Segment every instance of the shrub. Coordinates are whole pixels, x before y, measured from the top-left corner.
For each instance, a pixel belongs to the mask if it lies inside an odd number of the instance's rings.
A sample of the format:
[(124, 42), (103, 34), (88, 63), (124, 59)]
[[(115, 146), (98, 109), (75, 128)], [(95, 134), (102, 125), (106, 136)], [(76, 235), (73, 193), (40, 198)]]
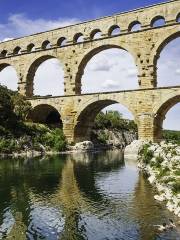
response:
[(150, 145), (149, 144), (145, 144), (142, 149), (141, 148), (140, 154), (142, 158), (143, 163), (148, 164), (149, 164), (151, 160), (153, 157), (153, 151), (149, 150)]
[(100, 143), (105, 144), (106, 144), (106, 143), (108, 139), (108, 135), (104, 132), (102, 131), (98, 134), (97, 139), (98, 139)]
[(123, 118), (122, 114), (117, 111), (108, 111), (105, 113), (101, 112), (96, 116), (95, 121), (94, 128), (97, 129), (106, 129), (104, 128), (110, 129), (127, 130), (131, 130), (135, 132), (137, 132), (137, 126), (134, 121), (126, 119)]
[(180, 193), (180, 180), (175, 181), (172, 185), (172, 191), (177, 194), (178, 193)]
[(55, 150), (56, 151), (62, 151), (66, 149), (67, 143), (67, 142), (63, 133), (62, 129), (57, 128), (51, 131), (51, 132), (46, 134), (43, 138), (46, 145), (47, 146)]

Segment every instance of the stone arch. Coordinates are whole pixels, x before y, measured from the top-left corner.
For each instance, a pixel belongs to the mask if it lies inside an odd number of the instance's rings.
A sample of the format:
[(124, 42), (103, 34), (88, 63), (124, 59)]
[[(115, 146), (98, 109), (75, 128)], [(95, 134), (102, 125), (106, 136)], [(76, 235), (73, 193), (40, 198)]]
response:
[(155, 16), (151, 21), (150, 26), (153, 27), (157, 27), (164, 26), (166, 24), (165, 19), (163, 16), (159, 15), (157, 16)]
[(176, 22), (178, 22), (179, 24), (180, 20), (180, 13), (179, 13), (176, 18)]
[[(86, 104), (82, 106), (80, 106), (80, 110), (75, 117), (74, 137), (74, 142), (78, 142), (82, 141), (89, 140), (92, 127), (94, 123), (95, 118), (100, 111), (106, 107), (111, 105), (114, 104), (120, 104), (127, 108), (132, 114), (134, 117), (135, 115), (135, 114), (134, 110), (129, 108), (129, 106), (125, 103), (124, 102), (122, 103), (115, 99), (116, 100), (110, 99), (104, 99), (100, 100), (96, 98), (97, 99), (91, 99), (90, 101), (86, 102)], [(136, 119), (135, 116), (134, 119)]]
[(84, 41), (84, 37), (82, 33), (76, 33), (73, 39), (73, 43), (80, 43)]
[(34, 80), (35, 74), (38, 68), (41, 64), (47, 60), (52, 59), (57, 57), (53, 55), (42, 55), (37, 58), (35, 58), (30, 65), (30, 66), (26, 72), (26, 96), (28, 97), (32, 97), (33, 95), (33, 90)]
[(51, 45), (49, 40), (45, 40), (42, 44), (41, 48), (44, 50), (47, 49), (51, 48)]
[(154, 51), (152, 55), (153, 57), (153, 61), (152, 59), (154, 67), (155, 85), (154, 83), (155, 87), (157, 86), (157, 64), (158, 60), (160, 57), (160, 55), (164, 48), (172, 41), (180, 37), (180, 31), (176, 31), (178, 32), (172, 33), (172, 34), (167, 36), (162, 40), (157, 43), (157, 46)]
[(178, 103), (180, 103), (180, 95), (178, 95), (173, 97), (172, 97), (162, 103), (156, 111), (155, 113), (154, 122), (154, 137), (155, 141), (159, 141), (162, 140), (162, 128), (163, 122), (167, 113), (172, 107)]
[(57, 45), (58, 47), (62, 47), (66, 45), (67, 43), (67, 39), (64, 37), (60, 37), (57, 41)]
[(140, 22), (136, 20), (136, 21), (131, 22), (128, 27), (128, 32), (133, 32), (141, 30), (141, 22)]
[(53, 106), (48, 104), (38, 104), (40, 105), (36, 105), (30, 112), (27, 117), (27, 120), (36, 123), (48, 124), (58, 126), (62, 128), (63, 123), (62, 125), (61, 115), (57, 109)]
[(8, 64), (10, 63), (1, 63), (0, 66), (0, 71), (1, 71), (7, 67), (12, 65)]
[(21, 50), (22, 49), (18, 46), (16, 47), (15, 47), (13, 51), (13, 55), (17, 55), (20, 54)]
[(6, 50), (2, 50), (0, 55), (2, 58), (7, 56), (8, 51)]
[(120, 33), (120, 27), (118, 25), (114, 25), (110, 27), (108, 31), (108, 36), (113, 36), (121, 34)]
[(112, 49), (114, 48), (124, 50), (130, 53), (134, 58), (135, 60), (134, 54), (133, 56), (133, 51), (128, 50), (124, 48), (114, 44), (105, 44), (107, 45), (102, 45), (93, 49), (85, 54), (81, 60), (79, 65), (75, 80), (75, 94), (81, 94), (81, 80), (84, 73), (84, 70), (86, 66), (90, 59), (96, 55), (97, 54), (105, 50)]
[(32, 43), (30, 43), (27, 47), (27, 52), (30, 52), (28, 53), (32, 52), (35, 47), (36, 46)]
[(7, 86), (8, 88), (12, 90), (16, 90), (17, 92), (18, 88), (18, 80), (19, 74), (16, 67), (9, 62), (3, 62), (5, 63), (0, 63), (0, 71), (1, 73), (4, 69), (5, 70), (5, 72), (7, 67), (7, 71), (6, 73), (2, 73), (4, 77), (0, 76), (1, 79), (0, 84), (3, 85)]
[[(101, 37), (102, 31), (99, 29), (95, 29), (91, 31), (90, 36), (91, 41), (92, 40), (97, 39)], [(100, 36), (98, 36), (99, 33)]]

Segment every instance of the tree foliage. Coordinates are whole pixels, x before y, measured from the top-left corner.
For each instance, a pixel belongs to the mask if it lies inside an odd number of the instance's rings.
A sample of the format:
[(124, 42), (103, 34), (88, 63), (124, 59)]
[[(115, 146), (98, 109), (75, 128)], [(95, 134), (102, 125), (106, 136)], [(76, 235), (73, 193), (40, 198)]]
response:
[(94, 128), (97, 129), (109, 129), (126, 130), (131, 130), (137, 132), (137, 126), (133, 120), (124, 119), (122, 114), (117, 111), (109, 111), (105, 113), (101, 112), (96, 116)]
[(14, 129), (19, 123), (19, 121), (23, 121), (31, 108), (31, 104), (27, 101), (25, 99), (23, 96), (14, 91), (12, 91), (3, 86), (0, 86), (0, 125), (5, 127), (8, 129)]

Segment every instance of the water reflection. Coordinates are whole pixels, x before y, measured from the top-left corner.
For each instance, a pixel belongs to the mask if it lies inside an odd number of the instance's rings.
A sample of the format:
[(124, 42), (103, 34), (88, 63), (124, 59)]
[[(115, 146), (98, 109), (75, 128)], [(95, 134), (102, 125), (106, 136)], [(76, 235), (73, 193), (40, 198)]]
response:
[(139, 240), (166, 239), (180, 239), (180, 234), (176, 231), (172, 231), (164, 233), (159, 236), (153, 225), (162, 223), (172, 216), (165, 208), (154, 200), (153, 195), (153, 190), (146, 180), (143, 175), (139, 173), (135, 165), (131, 162), (124, 161), (122, 152), (116, 151), (109, 151), (105, 152), (88, 153), (56, 156), (40, 159), (38, 158), (25, 160), (21, 159), (12, 160), (8, 159), (0, 160), (0, 240), (4, 237), (8, 239), (47, 239), (51, 240), (60, 239), (65, 239), (69, 240), (74, 239), (127, 239)]

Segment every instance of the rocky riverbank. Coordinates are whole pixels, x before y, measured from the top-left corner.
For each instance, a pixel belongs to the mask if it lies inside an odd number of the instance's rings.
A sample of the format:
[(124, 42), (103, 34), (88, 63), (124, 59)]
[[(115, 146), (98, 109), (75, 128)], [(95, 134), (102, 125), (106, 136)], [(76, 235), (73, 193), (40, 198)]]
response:
[(141, 147), (139, 147), (138, 160), (138, 167), (144, 171), (148, 174), (148, 179), (151, 184), (155, 186), (158, 192), (154, 197), (157, 201), (165, 201), (166, 205), (168, 209), (179, 217), (180, 217), (180, 146), (176, 144), (161, 142), (160, 144), (150, 143), (141, 143)]
[(110, 129), (100, 129), (96, 130), (93, 130), (91, 136), (91, 140), (93, 143), (95, 148), (114, 149), (123, 149), (132, 142), (137, 139), (137, 135), (135, 131), (129, 130), (130, 131), (126, 130)]

